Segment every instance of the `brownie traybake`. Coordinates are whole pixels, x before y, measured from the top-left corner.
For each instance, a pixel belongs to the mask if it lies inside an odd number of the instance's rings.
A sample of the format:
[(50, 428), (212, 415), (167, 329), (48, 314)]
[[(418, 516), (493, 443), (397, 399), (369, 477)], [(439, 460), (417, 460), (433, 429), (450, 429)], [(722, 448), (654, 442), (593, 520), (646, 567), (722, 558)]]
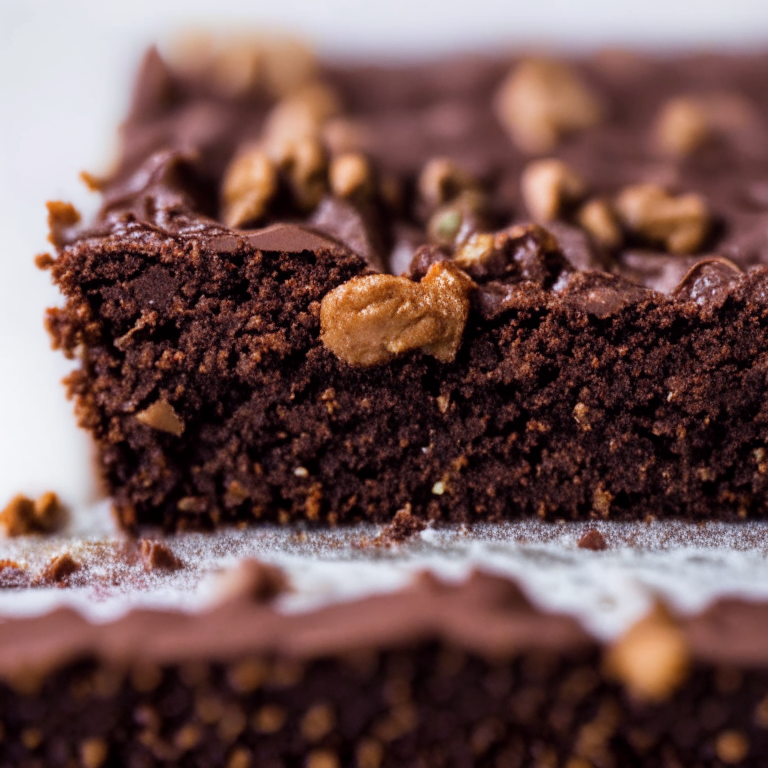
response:
[(86, 178), (103, 196), (100, 214), (85, 226), (67, 203), (50, 204), (52, 237), (58, 255), (41, 257), (66, 300), (47, 317), (54, 344), (79, 362), (67, 383), (80, 421), (96, 438), (100, 466), (122, 527), (180, 530), (269, 521), (388, 522), (399, 511), (433, 521), (494, 521), (532, 515), (550, 519), (696, 518), (729, 519), (764, 517), (768, 500), (768, 294), (768, 97), (764, 88), (768, 55), (657, 57), (609, 51), (582, 58), (463, 57), (405, 66), (319, 64), (297, 47), (198, 39), (164, 59), (154, 50), (145, 59), (123, 131), (120, 160), (107, 179)]
[(512, 581), (478, 572), (461, 584), (448, 584), (425, 574), (401, 591), (296, 614), (282, 613), (269, 604), (283, 585), (279, 571), (253, 560), (242, 565), (226, 599), (207, 611), (189, 614), (142, 610), (108, 624), (92, 624), (71, 609), (0, 623), (0, 764), (10, 766), (151, 768), (158, 766), (209, 768), (465, 766), (580, 768), (763, 766), (768, 748), (768, 655), (764, 640), (768, 625), (767, 604), (724, 600), (696, 617), (680, 618), (660, 607), (612, 643), (599, 642), (569, 616), (543, 613), (528, 602)]

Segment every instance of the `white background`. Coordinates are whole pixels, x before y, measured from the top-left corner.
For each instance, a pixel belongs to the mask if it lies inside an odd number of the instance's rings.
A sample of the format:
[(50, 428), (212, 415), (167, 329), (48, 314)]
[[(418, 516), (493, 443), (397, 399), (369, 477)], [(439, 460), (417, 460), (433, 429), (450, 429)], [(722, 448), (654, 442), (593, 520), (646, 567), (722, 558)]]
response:
[(76, 178), (82, 168), (97, 172), (108, 164), (115, 144), (115, 127), (125, 107), (131, 72), (144, 45), (186, 27), (207, 24), (287, 29), (306, 35), (322, 50), (335, 54), (394, 56), (405, 54), (422, 56), (459, 47), (481, 50), (537, 42), (574, 47), (625, 44), (659, 47), (768, 47), (768, 0), (646, 0), (640, 3), (617, 0), (464, 0), (391, 1), (295, 0), (250, 1), (228, 0), (0, 0), (0, 506), (16, 492), (36, 493), (53, 488), (76, 507), (93, 499), (94, 487), (90, 476), (88, 441), (76, 428), (58, 381), (68, 368), (60, 355), (51, 353), (41, 320), (44, 307), (58, 301), (46, 275), (33, 269), (32, 256), (46, 249), (44, 200), (65, 198), (87, 207), (87, 196)]

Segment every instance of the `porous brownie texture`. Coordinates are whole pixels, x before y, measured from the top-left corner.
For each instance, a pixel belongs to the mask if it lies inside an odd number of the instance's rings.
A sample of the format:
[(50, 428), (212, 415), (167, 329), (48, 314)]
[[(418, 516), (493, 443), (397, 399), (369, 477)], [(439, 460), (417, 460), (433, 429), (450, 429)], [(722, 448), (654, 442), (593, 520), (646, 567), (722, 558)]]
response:
[[(47, 318), (55, 345), (81, 362), (67, 382), (81, 423), (96, 437), (100, 465), (124, 528), (207, 529), (224, 523), (390, 521), (399, 509), (431, 521), (496, 521), (531, 515), (552, 519), (675, 517), (729, 519), (765, 516), (768, 430), (764, 393), (767, 367), (765, 221), (759, 179), (768, 162), (760, 137), (768, 134), (764, 100), (755, 86), (764, 58), (714, 56), (664, 60), (605, 54), (570, 63), (467, 59), (397, 69), (320, 66), (307, 84), (278, 100), (262, 91), (222, 91), (218, 58), (196, 72), (168, 66), (153, 52), (145, 63), (124, 135), (123, 158), (113, 176), (101, 184), (104, 206), (96, 221), (82, 229), (75, 211), (61, 203), (50, 208), (57, 259), (41, 258), (67, 300)], [(722, 123), (715, 96), (674, 99), (698, 90), (728, 92), (732, 122)], [(521, 122), (515, 106), (521, 99), (534, 110)]]
[(768, 747), (768, 676), (764, 646), (765, 606), (723, 602), (705, 614), (680, 622), (661, 611), (650, 615), (610, 647), (596, 641), (567, 616), (544, 614), (531, 607), (512, 583), (477, 574), (454, 588), (426, 577), (402, 592), (290, 617), (242, 597), (198, 616), (140, 611), (107, 625), (94, 625), (67, 611), (5, 623), (0, 629), (0, 759), (4, 765), (152, 768), (159, 766), (250, 768), (257, 766), (325, 768), (383, 768), (404, 765), (533, 767), (629, 766), (761, 766)]

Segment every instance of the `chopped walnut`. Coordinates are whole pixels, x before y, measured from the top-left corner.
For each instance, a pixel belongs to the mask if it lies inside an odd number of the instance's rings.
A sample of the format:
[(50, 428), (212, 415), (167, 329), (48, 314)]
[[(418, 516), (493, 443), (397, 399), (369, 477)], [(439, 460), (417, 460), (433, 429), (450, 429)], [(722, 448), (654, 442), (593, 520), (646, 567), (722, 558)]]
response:
[(470, 269), (475, 266), (485, 264), (490, 257), (494, 254), (496, 247), (496, 239), (494, 235), (490, 233), (475, 233), (461, 246), (454, 252), (454, 262), (463, 269)]
[(66, 509), (61, 503), (57, 495), (52, 492), (47, 492), (34, 501), (22, 495), (16, 495), (0, 513), (0, 530), (4, 530), (5, 534), (10, 537), (33, 534), (40, 534), (51, 533), (59, 530), (66, 520)]
[(493, 233), (480, 233), (470, 236), (466, 242), (454, 250), (454, 261), (466, 271), (474, 280), (481, 281), (492, 278), (499, 278), (506, 274), (515, 273), (528, 280), (541, 281), (546, 279), (547, 268), (546, 264), (547, 254), (560, 253), (557, 241), (549, 231), (538, 225), (518, 225)]
[(268, 151), (278, 150), (283, 143), (309, 137), (317, 138), (326, 122), (340, 112), (340, 103), (336, 92), (329, 86), (319, 81), (308, 85), (277, 104), (267, 117), (264, 133)]
[(384, 363), (400, 354), (419, 349), (443, 362), (452, 362), (458, 350), (469, 311), (469, 292), (473, 284), (470, 278), (452, 263), (441, 262), (432, 265), (421, 282), (415, 282), (407, 278), (381, 274), (357, 277), (339, 286), (324, 297), (321, 306), (321, 340), (336, 356), (352, 366), (370, 366)]
[(521, 177), (521, 191), (528, 212), (536, 220), (543, 222), (555, 221), (562, 213), (565, 207), (579, 201), (585, 194), (585, 185), (582, 179), (563, 161), (553, 158), (533, 161), (528, 164)]
[(135, 418), (142, 424), (151, 428), (171, 434), (178, 437), (183, 434), (185, 427), (184, 423), (173, 408), (166, 400), (161, 398), (142, 411), (136, 414)]
[(697, 99), (688, 97), (679, 97), (671, 100), (665, 104), (656, 122), (655, 131), (656, 142), (660, 150), (667, 154), (679, 156), (688, 155), (700, 147), (710, 135), (710, 130), (706, 113)]
[(301, 209), (313, 210), (319, 203), (326, 191), (328, 181), (326, 153), (321, 143), (317, 138), (307, 136), (283, 142), (273, 150), (273, 156), (280, 168), (287, 176), (295, 202)]
[(738, 94), (714, 93), (715, 94), (679, 96), (671, 99), (664, 104), (656, 121), (654, 132), (655, 142), (660, 151), (671, 156), (684, 157), (696, 151), (713, 136), (719, 134), (733, 134), (754, 125), (757, 120), (754, 109), (747, 99)]
[(477, 188), (478, 186), (477, 180), (448, 158), (433, 158), (424, 167), (418, 179), (418, 192), (421, 199), (430, 210), (451, 201), (464, 191)]
[(244, 97), (252, 94), (262, 87), (273, 95), (282, 96), (291, 93), (304, 85), (314, 77), (317, 69), (315, 56), (305, 44), (290, 37), (273, 35), (267, 36), (249, 34), (231, 35), (214, 35), (201, 30), (187, 33), (173, 41), (170, 53), (172, 66), (195, 77), (207, 79), (215, 89), (230, 97)]
[(602, 109), (597, 97), (571, 68), (560, 62), (539, 59), (522, 61), (510, 74), (502, 84), (496, 95), (495, 108), (498, 119), (521, 150), (530, 153), (544, 153), (554, 149), (564, 134), (594, 125), (601, 119)]
[(474, 233), (486, 229), (487, 219), (488, 198), (477, 190), (465, 190), (450, 202), (438, 208), (432, 215), (427, 224), (427, 230), (430, 238), (433, 242), (443, 245), (453, 245), (463, 243)]
[(323, 126), (322, 133), (323, 141), (332, 154), (342, 154), (362, 151), (370, 143), (368, 134), (365, 127), (361, 122), (346, 116), (340, 116), (329, 119)]
[(685, 680), (689, 669), (689, 650), (685, 637), (664, 608), (658, 605), (655, 610), (632, 627), (610, 650), (606, 660), (608, 671), (627, 686), (630, 692), (639, 699), (650, 701), (661, 701), (673, 694)]
[(623, 223), (628, 229), (650, 241), (663, 243), (669, 252), (679, 254), (689, 254), (695, 252), (702, 246), (709, 227), (709, 213), (702, 197), (696, 193), (674, 196), (658, 185), (647, 183), (627, 187), (621, 192), (616, 201), (616, 210)]
[(370, 190), (372, 185), (372, 174), (370, 166), (367, 160), (363, 155), (356, 153), (348, 153), (332, 159), (329, 169), (329, 180), (331, 190), (335, 196), (343, 198), (351, 197), (359, 193)]
[(623, 238), (622, 231), (612, 208), (606, 200), (595, 198), (585, 203), (578, 211), (576, 217), (577, 222), (592, 238), (595, 242), (607, 248), (616, 248), (620, 246)]
[(314, 52), (304, 41), (288, 36), (272, 35), (263, 41), (263, 69), (267, 88), (274, 96), (283, 97), (293, 94), (313, 81), (317, 73), (317, 61)]
[(234, 158), (225, 172), (222, 191), (223, 205), (223, 219), (226, 225), (232, 227), (239, 227), (256, 221), (263, 217), (278, 188), (278, 178), (275, 165), (262, 149), (254, 147)]

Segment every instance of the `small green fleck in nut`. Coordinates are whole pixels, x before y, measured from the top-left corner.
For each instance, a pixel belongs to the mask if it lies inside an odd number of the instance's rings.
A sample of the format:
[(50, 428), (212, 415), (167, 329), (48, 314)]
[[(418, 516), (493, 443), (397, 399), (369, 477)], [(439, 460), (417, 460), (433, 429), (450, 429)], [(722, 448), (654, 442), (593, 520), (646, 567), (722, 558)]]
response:
[(443, 495), (445, 491), (445, 485), (443, 481), (438, 481), (433, 485), (432, 490), (433, 495)]
[(435, 218), (434, 223), (432, 228), (434, 233), (439, 240), (451, 241), (455, 238), (459, 231), (462, 223), (462, 216), (458, 211), (450, 210), (438, 214)]

